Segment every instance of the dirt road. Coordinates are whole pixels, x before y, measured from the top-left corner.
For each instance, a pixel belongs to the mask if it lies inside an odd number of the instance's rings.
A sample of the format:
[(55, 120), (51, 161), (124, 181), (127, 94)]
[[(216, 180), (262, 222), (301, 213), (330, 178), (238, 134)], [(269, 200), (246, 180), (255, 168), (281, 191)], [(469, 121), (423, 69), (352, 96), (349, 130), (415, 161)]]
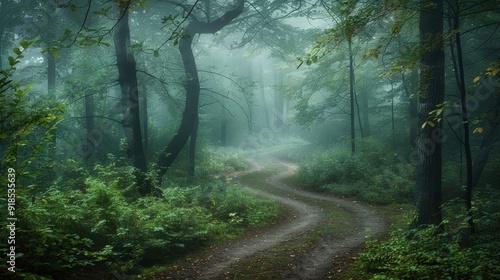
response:
[[(184, 271), (183, 276), (173, 276), (166, 279), (241, 279), (246, 277), (237, 276), (232, 271), (243, 265), (249, 267), (255, 262), (251, 259), (272, 250), (279, 251), (280, 247), (291, 240), (297, 239), (306, 232), (320, 228), (326, 221), (331, 220), (331, 211), (324, 211), (325, 204), (342, 210), (349, 213), (351, 218), (349, 231), (342, 234), (327, 234), (315, 239), (312, 246), (304, 246), (299, 256), (290, 255), (290, 264), (280, 270), (280, 278), (285, 279), (327, 279), (333, 277), (327, 273), (334, 265), (335, 257), (347, 252), (363, 243), (366, 235), (378, 235), (384, 230), (385, 226), (384, 222), (373, 210), (354, 201), (317, 194), (297, 189), (286, 184), (283, 179), (290, 175), (297, 169), (296, 165), (277, 159), (271, 154), (260, 154), (250, 161), (253, 165), (251, 172), (259, 172), (272, 166), (278, 170), (275, 174), (261, 180), (265, 181), (265, 188), (253, 186), (247, 182), (241, 181), (245, 186), (254, 190), (258, 195), (274, 199), (288, 209), (288, 218), (277, 225), (262, 230), (244, 238), (223, 245), (192, 261), (190, 267), (192, 271)], [(247, 279), (276, 279), (276, 277), (266, 278), (265, 270), (257, 275), (247, 275)]]

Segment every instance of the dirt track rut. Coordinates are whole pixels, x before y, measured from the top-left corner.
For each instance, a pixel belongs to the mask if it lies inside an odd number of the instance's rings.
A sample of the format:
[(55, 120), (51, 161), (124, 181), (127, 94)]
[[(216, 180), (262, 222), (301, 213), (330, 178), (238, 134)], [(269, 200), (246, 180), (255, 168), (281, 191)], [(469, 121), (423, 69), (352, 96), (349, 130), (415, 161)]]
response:
[[(363, 243), (366, 235), (377, 235), (383, 232), (385, 224), (381, 218), (373, 210), (354, 201), (317, 194), (293, 188), (285, 183), (283, 179), (293, 173), (298, 168), (294, 164), (277, 159), (270, 154), (260, 154), (251, 161), (254, 167), (250, 172), (255, 172), (265, 169), (269, 164), (278, 165), (280, 172), (266, 179), (269, 188), (276, 188), (289, 195), (285, 196), (275, 195), (264, 191), (253, 189), (260, 196), (272, 198), (292, 211), (293, 215), (292, 219), (243, 239), (223, 245), (209, 253), (202, 265), (196, 265), (196, 276), (177, 278), (172, 277), (167, 279), (232, 279), (226, 277), (230, 272), (232, 265), (243, 260), (247, 260), (257, 253), (265, 251), (317, 226), (323, 221), (329, 218), (321, 208), (310, 201), (311, 199), (325, 201), (351, 212), (355, 218), (352, 222), (356, 224), (356, 230), (342, 237), (330, 235), (322, 238), (317, 245), (306, 252), (297, 260), (295, 265), (291, 267), (282, 275), (282, 279), (326, 279), (327, 272), (332, 267), (334, 256), (348, 252)], [(252, 189), (252, 186), (245, 186)]]

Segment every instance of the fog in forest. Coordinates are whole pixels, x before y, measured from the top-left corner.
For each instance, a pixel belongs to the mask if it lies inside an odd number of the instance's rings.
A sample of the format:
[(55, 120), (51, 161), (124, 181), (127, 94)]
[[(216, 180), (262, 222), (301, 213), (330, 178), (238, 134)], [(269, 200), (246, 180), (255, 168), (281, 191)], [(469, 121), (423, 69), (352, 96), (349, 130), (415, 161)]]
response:
[(299, 0), (122, 0), (116, 1), (84, 0), (0, 0), (0, 143), (3, 222), (0, 246), (4, 262), (0, 279), (496, 279), (500, 274), (499, 142), (500, 76), (499, 1), (423, 0), (419, 1)]

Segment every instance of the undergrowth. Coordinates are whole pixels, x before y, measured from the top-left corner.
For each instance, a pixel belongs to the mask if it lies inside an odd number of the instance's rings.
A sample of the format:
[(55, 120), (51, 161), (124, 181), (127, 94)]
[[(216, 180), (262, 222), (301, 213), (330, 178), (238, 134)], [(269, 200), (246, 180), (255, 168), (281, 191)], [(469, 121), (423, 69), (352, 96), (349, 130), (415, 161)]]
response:
[(368, 251), (359, 255), (356, 262), (356, 267), (351, 274), (351, 279), (500, 279), (500, 271), (500, 209), (497, 202), (500, 197), (496, 190), (485, 190), (475, 195), (475, 212), (476, 233), (471, 235), (466, 222), (468, 217), (462, 213), (466, 213), (463, 201), (453, 200), (443, 206), (444, 217), (448, 217), (439, 227), (431, 226), (419, 230), (415, 229), (411, 230), (396, 229), (392, 231), (390, 239), (386, 241), (371, 240), (367, 243)]
[[(16, 277), (46, 277), (65, 278), (69, 272), (78, 267), (100, 265), (118, 273), (135, 273), (141, 267), (170, 262), (183, 255), (212, 243), (236, 237), (247, 228), (261, 226), (274, 220), (279, 215), (279, 208), (276, 203), (268, 199), (259, 198), (253, 193), (237, 184), (212, 180), (196, 180), (190, 185), (177, 185), (174, 180), (164, 186), (162, 198), (140, 197), (136, 189), (133, 168), (113, 164), (106, 166), (97, 165), (92, 172), (82, 168), (75, 171), (71, 176), (54, 182), (52, 186), (41, 191), (19, 195), (17, 199), (17, 221), (16, 228), (17, 236)], [(209, 159), (209, 163), (222, 167), (227, 171), (243, 168), (235, 157), (224, 157), (218, 154), (216, 159)], [(7, 242), (1, 242), (0, 247), (2, 254), (8, 254)], [(0, 231), (1, 236), (8, 236), (7, 229), (4, 225)], [(4, 270), (0, 273), (0, 278), (6, 279), (8, 271)], [(229, 168), (223, 160), (234, 161)]]
[(329, 192), (342, 196), (355, 198), (370, 202), (379, 203), (409, 202), (413, 200), (414, 194), (413, 180), (414, 168), (411, 164), (402, 162), (397, 155), (391, 152), (391, 148), (373, 139), (369, 139), (358, 142), (358, 152), (352, 155), (349, 147), (341, 146), (319, 151), (300, 163), (299, 168), (295, 176), (295, 182), (303, 187), (314, 191)]

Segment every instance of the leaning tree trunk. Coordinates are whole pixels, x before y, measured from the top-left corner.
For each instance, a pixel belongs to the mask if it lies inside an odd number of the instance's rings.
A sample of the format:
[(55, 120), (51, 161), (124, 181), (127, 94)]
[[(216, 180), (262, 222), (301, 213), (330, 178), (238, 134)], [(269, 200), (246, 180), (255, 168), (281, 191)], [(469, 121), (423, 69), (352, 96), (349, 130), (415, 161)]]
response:
[(186, 76), (186, 82), (185, 86), (186, 94), (186, 102), (181, 123), (176, 133), (168, 145), (161, 153), (157, 160), (158, 174), (160, 181), (172, 164), (188, 140), (195, 125), (198, 114), (198, 107), (200, 91), (200, 82), (198, 76), (198, 72), (192, 48), (193, 37), (197, 34), (212, 34), (218, 31), (228, 24), (242, 12), (244, 4), (244, 0), (239, 0), (235, 8), (227, 12), (217, 19), (211, 22), (201, 22), (194, 18), (186, 27), (184, 31), (185, 36), (179, 40), (179, 50), (181, 55)]
[(418, 130), (417, 142), (416, 199), (418, 216), (417, 225), (438, 225), (442, 222), (441, 203), (442, 148), (442, 139), (443, 135), (442, 122), (428, 122), (429, 113), (434, 110), (438, 104), (442, 104), (444, 100), (444, 68), (443, 35), (443, 0), (421, 0), (420, 25), (421, 49), (428, 50), (421, 56), (420, 93), (418, 122), (420, 126), (427, 124), (423, 128)]
[(119, 81), (121, 92), (121, 108), (123, 116), (122, 124), (127, 145), (127, 155), (132, 164), (136, 169), (136, 180), (140, 194), (144, 196), (153, 193), (153, 188), (151, 182), (146, 176), (147, 166), (142, 142), (140, 113), (138, 87), (136, 72), (136, 63), (130, 43), (130, 33), (128, 21), (129, 14), (128, 7), (119, 4), (119, 16), (121, 17), (115, 28), (114, 35), (114, 42), (117, 59), (117, 63), (119, 75)]
[(190, 137), (189, 149), (188, 158), (188, 175), (192, 178), (195, 174), (196, 154), (196, 148), (198, 132), (199, 119), (199, 115), (195, 121), (195, 123), (192, 131)]

